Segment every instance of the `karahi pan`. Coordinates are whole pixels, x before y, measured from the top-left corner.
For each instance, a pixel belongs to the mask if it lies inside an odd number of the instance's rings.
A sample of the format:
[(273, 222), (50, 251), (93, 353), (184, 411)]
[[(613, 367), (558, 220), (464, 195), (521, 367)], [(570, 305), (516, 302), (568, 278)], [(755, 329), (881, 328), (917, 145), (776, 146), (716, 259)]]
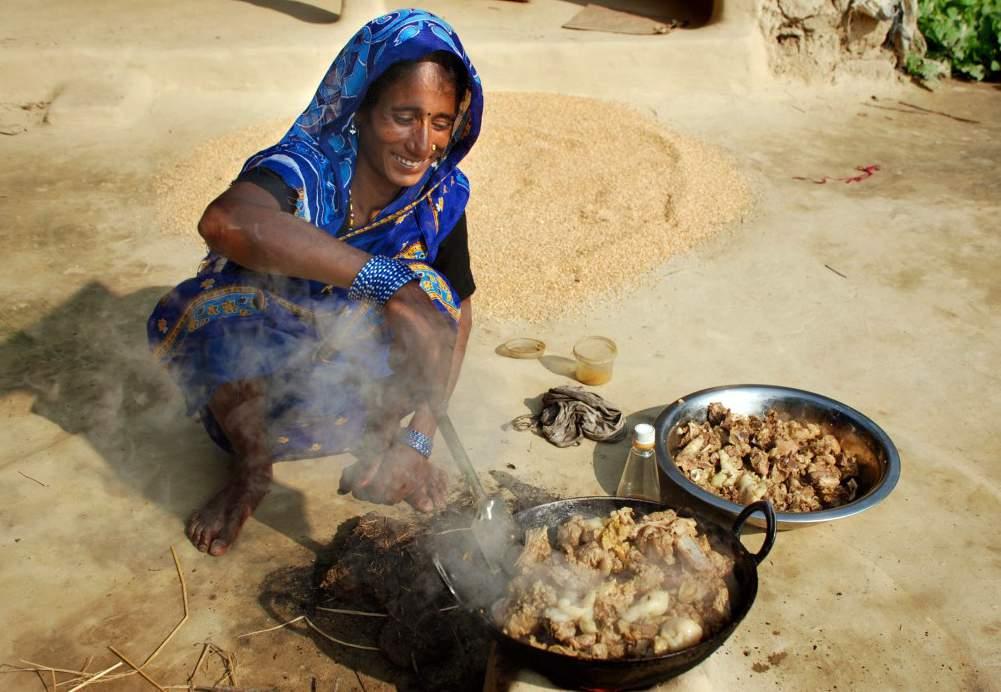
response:
[[(500, 573), (491, 573), (472, 550), (461, 553), (466, 559), (456, 559), (455, 542), (450, 549), (443, 548), (435, 554), (434, 562), (445, 584), (461, 606), (478, 614), (511, 659), (544, 675), (560, 686), (578, 689), (624, 690), (648, 687), (685, 672), (704, 660), (723, 644), (749, 612), (757, 593), (757, 567), (772, 549), (776, 533), (775, 515), (770, 503), (762, 501), (746, 506), (729, 530), (712, 520), (688, 511), (648, 501), (613, 497), (585, 497), (554, 501), (527, 509), (515, 515), (514, 520), (522, 531), (543, 526), (550, 528), (551, 541), (559, 525), (575, 515), (585, 517), (607, 517), (611, 512), (624, 507), (631, 507), (637, 516), (667, 509), (677, 509), (679, 516), (691, 516), (716, 549), (728, 552), (734, 559), (735, 593), (731, 592), (732, 619), (721, 631), (694, 646), (678, 651), (660, 655), (635, 658), (602, 660), (576, 657), (535, 647), (509, 636), (492, 619), (489, 607), (504, 595), (507, 577)], [(757, 554), (749, 552), (738, 538), (747, 519), (755, 513), (762, 513), (766, 519), (765, 540)]]

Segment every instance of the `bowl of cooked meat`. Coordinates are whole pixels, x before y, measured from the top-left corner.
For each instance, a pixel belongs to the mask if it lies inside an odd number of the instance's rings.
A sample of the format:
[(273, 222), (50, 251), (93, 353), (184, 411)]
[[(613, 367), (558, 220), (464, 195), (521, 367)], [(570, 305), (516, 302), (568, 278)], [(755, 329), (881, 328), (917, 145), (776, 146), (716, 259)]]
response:
[[(670, 482), (684, 493), (730, 516), (737, 516), (746, 504), (768, 499), (775, 509), (780, 531), (850, 517), (878, 504), (893, 490), (900, 476), (900, 458), (889, 436), (867, 416), (842, 403), (822, 395), (786, 387), (762, 385), (734, 385), (707, 389), (680, 398), (663, 410), (655, 422), (658, 464)], [(761, 522), (753, 518), (750, 524), (760, 526)]]
[[(511, 660), (538, 671), (563, 688), (620, 690), (646, 688), (691, 669), (719, 648), (747, 615), (755, 599), (758, 585), (757, 568), (772, 548), (776, 531), (774, 512), (768, 502), (753, 503), (728, 527), (692, 513), (645, 500), (613, 497), (586, 497), (554, 501), (524, 510), (514, 516), (518, 532), (503, 570), (489, 570), (470, 537), (451, 534), (436, 552), (434, 562), (447, 587), (461, 606), (479, 615)], [(751, 553), (738, 539), (747, 518), (756, 512), (765, 516), (766, 538), (757, 553)]]

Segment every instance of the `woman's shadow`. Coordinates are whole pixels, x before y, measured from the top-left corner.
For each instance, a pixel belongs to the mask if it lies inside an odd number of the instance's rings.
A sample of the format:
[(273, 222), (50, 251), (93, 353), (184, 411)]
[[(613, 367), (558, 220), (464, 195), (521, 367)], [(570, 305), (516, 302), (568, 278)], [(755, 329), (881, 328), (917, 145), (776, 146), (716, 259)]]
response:
[[(199, 423), (186, 416), (180, 392), (152, 357), (147, 346), (145, 320), (167, 287), (150, 287), (119, 297), (96, 280), (83, 287), (62, 304), (0, 344), (0, 396), (17, 391), (29, 392), (34, 398), (32, 412), (50, 420), (68, 433), (84, 437), (108, 464), (112, 472), (104, 479), (110, 493), (121, 493), (121, 485), (164, 507), (179, 518), (178, 535), (191, 512), (205, 502), (226, 478), (228, 457), (212, 444)], [(277, 484), (254, 518), (312, 549), (300, 492)]]

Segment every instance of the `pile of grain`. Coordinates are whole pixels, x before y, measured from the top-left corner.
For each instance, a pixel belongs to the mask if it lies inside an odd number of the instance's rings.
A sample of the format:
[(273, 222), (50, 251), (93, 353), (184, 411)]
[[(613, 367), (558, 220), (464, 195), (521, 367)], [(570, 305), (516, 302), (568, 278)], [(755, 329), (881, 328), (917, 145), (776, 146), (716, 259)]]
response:
[[(462, 166), (472, 181), (473, 195), (468, 210), (472, 261), (477, 284), (477, 314), (540, 321), (581, 309), (590, 302), (626, 287), (673, 256), (741, 217), (752, 200), (745, 180), (719, 152), (695, 140), (666, 131), (656, 121), (625, 106), (586, 98), (541, 94), (498, 93), (488, 95), (481, 138)], [(284, 121), (251, 128), (205, 144), (159, 176), (156, 187), (167, 231), (191, 234), (202, 210), (236, 175), (245, 157), (277, 140), (287, 127)]]
[(469, 207), (472, 258), (478, 284), (477, 309), (499, 317), (541, 320), (582, 308), (591, 299), (630, 284), (644, 274), (741, 215), (751, 198), (744, 180), (720, 154), (696, 141), (665, 131), (656, 121), (622, 105), (557, 94), (494, 94), (488, 101), (482, 137), (464, 166), (475, 190)]

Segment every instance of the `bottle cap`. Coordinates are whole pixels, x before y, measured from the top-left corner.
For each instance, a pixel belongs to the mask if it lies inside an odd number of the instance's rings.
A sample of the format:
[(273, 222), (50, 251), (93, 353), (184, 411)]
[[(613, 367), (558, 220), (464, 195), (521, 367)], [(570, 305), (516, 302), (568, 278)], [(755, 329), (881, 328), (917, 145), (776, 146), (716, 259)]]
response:
[(653, 445), (655, 442), (655, 431), (654, 427), (648, 424), (643, 423), (635, 425), (633, 433), (634, 441), (639, 444), (644, 445)]

